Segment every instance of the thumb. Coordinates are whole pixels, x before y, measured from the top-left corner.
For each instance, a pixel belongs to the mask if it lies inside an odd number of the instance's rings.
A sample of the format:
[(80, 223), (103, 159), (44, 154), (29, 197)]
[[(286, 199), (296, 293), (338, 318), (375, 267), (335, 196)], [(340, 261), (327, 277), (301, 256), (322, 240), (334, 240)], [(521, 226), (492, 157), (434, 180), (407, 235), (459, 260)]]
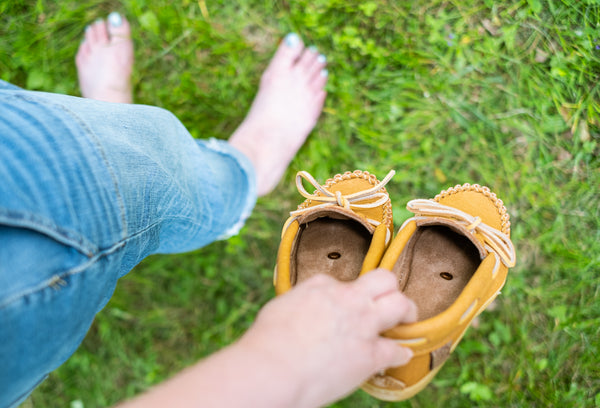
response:
[(413, 357), (413, 352), (410, 348), (399, 346), (397, 342), (391, 339), (383, 338), (378, 338), (376, 346), (378, 350), (374, 353), (376, 360), (375, 362), (376, 366), (376, 370), (379, 371), (387, 368), (406, 365)]

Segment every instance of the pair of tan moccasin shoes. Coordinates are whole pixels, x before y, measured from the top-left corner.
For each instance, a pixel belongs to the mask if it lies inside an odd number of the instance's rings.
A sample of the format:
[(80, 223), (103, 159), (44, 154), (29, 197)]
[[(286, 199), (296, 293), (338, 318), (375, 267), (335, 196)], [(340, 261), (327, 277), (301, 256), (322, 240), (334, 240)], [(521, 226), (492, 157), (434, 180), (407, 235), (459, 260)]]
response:
[[(511, 241), (509, 216), (501, 200), (486, 187), (466, 184), (443, 191), (431, 200), (411, 200), (406, 207), (416, 215), (404, 223), (393, 240), (392, 204), (385, 187), (393, 175), (393, 170), (380, 182), (374, 175), (359, 170), (336, 175), (321, 186), (308, 172), (298, 172), (296, 179), (298, 190), (306, 199), (291, 215), (283, 229), (274, 280), (277, 295), (283, 294), (295, 285), (318, 273), (324, 273), (343, 281), (350, 281), (378, 267), (390, 270), (397, 275), (399, 289), (417, 304), (418, 322), (399, 325), (382, 334), (396, 340), (398, 344), (412, 349), (414, 356), (407, 365), (391, 368), (370, 378), (362, 387), (368, 393), (383, 400), (396, 401), (408, 399), (423, 389), (435, 376), (459, 342), (473, 319), (486, 308), (499, 293), (505, 282), (509, 268), (515, 265), (515, 251)], [(305, 180), (317, 188), (313, 194), (308, 193), (302, 184)]]

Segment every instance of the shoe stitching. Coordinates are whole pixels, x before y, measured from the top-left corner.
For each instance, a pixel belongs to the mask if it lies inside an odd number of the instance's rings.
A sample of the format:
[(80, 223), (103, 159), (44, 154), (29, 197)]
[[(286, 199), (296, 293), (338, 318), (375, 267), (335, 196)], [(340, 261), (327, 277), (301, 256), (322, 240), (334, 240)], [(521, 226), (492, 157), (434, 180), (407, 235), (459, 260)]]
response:
[(457, 185), (441, 192), (432, 199), (438, 203), (444, 197), (463, 192), (471, 191), (480, 193), (489, 198), (495, 207), (496, 207), (501, 218), (501, 224), (502, 226), (501, 231), (505, 234), (510, 235), (510, 224), (508, 212), (502, 200), (499, 199), (496, 194), (491, 191), (488, 187), (475, 184), (466, 183), (462, 185)]

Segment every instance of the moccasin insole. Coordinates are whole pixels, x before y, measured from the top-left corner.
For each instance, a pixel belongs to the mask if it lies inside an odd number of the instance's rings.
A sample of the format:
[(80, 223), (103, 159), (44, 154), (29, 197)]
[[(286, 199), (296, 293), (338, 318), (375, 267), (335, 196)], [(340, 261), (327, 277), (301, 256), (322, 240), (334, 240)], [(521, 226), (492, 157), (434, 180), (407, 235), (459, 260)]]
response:
[(435, 316), (448, 308), (458, 297), (481, 262), (476, 247), (465, 237), (444, 226), (430, 226), (419, 228), (412, 237), (393, 269), (399, 279), (400, 290), (416, 303), (418, 310), (418, 321)]
[(324, 217), (315, 220), (303, 225), (298, 241), (292, 264), (295, 264), (295, 272), (296, 280), (292, 284), (297, 284), (318, 273), (322, 273), (330, 275), (341, 281), (348, 281), (356, 279), (360, 272), (364, 258), (369, 248), (372, 236), (366, 228), (356, 221), (350, 220), (343, 220)]

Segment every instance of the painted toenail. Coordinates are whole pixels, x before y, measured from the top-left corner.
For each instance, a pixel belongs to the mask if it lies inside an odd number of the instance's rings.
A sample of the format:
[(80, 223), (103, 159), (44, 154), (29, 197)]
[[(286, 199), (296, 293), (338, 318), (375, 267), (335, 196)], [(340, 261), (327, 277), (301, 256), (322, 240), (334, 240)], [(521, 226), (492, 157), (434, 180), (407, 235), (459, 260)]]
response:
[(317, 62), (322, 64), (326, 63), (327, 59), (326, 59), (325, 55), (321, 54), (317, 57)]
[(108, 17), (108, 20), (111, 26), (116, 27), (122, 26), (121, 25), (122, 23), (122, 19), (121, 15), (117, 12), (111, 12)]
[(318, 51), (317, 47), (313, 45), (312, 44), (309, 48), (310, 51), (314, 53), (317, 53)]
[(323, 69), (320, 71), (320, 75), (323, 77), (327, 77), (328, 75), (328, 71), (327, 69)]
[(300, 43), (300, 37), (295, 33), (288, 33), (284, 39), (285, 43), (288, 47), (292, 47), (292, 48), (296, 46)]
[(90, 24), (89, 26), (88, 24), (85, 28), (85, 32), (88, 32), (91, 28)]

